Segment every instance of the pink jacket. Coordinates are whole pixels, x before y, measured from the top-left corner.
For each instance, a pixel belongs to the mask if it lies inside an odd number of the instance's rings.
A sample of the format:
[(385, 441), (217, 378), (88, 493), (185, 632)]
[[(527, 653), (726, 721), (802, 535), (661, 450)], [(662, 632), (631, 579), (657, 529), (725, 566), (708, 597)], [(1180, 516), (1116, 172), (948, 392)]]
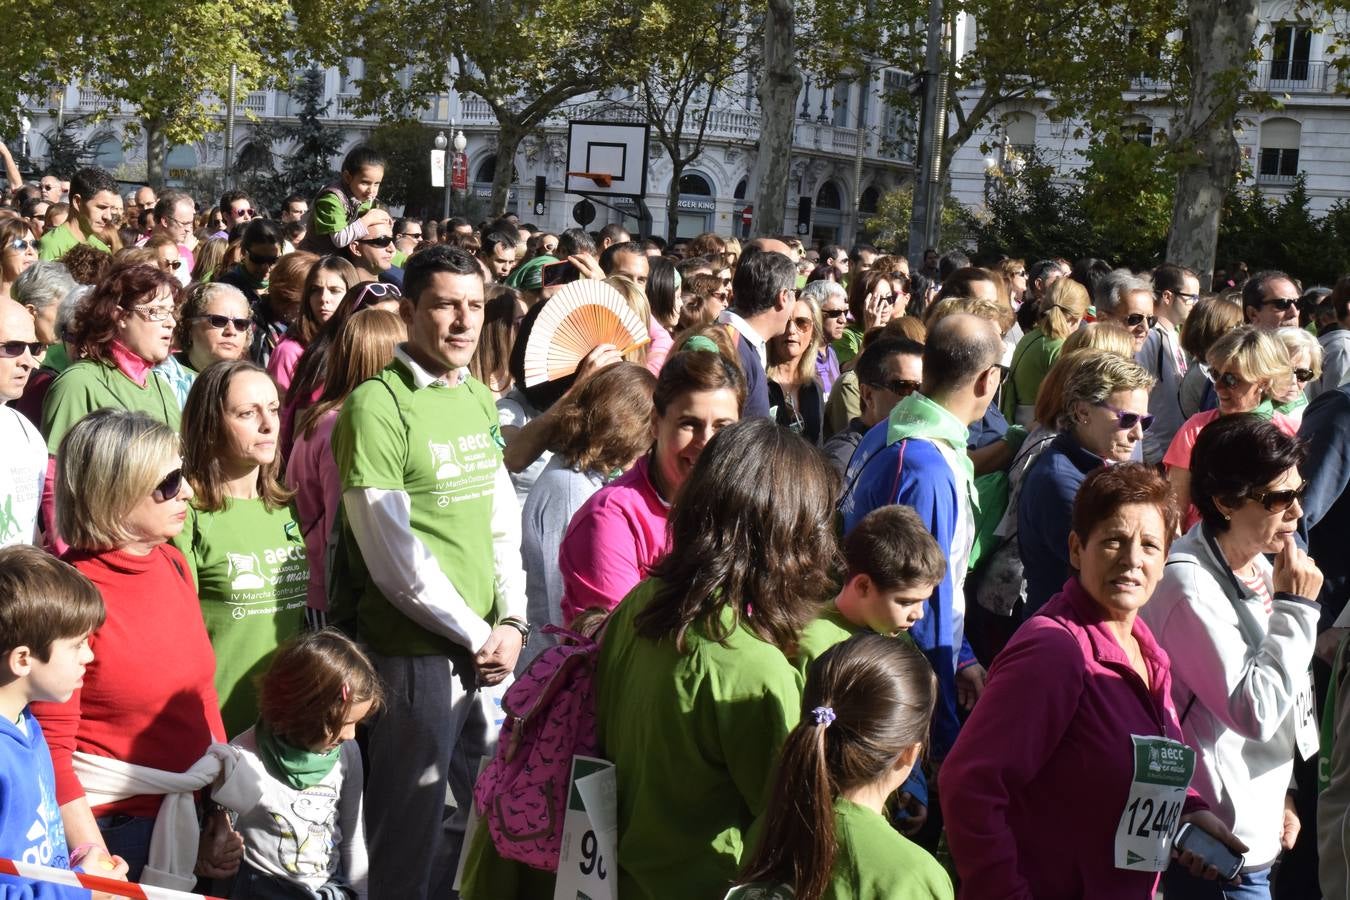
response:
[(341, 479), (331, 447), (331, 437), (340, 410), (331, 410), (317, 422), (312, 438), (299, 433), (287, 461), (286, 482), (295, 492), (296, 518), (301, 527), (311, 571), (307, 602), (309, 608), (321, 611), (327, 610), (326, 562), (327, 546), (341, 501)]
[[(940, 797), (950, 845), (961, 883), (960, 897), (975, 900), (1082, 900), (1151, 900), (1158, 874), (1115, 869), (1113, 857), (1115, 832), (1125, 806), (1133, 776), (1132, 735), (1161, 735), (1183, 741), (1170, 693), (1170, 661), (1140, 617), (1132, 627), (1151, 677), (1146, 687), (1102, 620), (1098, 605), (1074, 578), (1020, 629), (992, 665), (985, 690), (939, 773)], [(1183, 812), (1207, 808), (1192, 788)]]
[(668, 548), (666, 528), (669, 506), (658, 494), (648, 477), (649, 457), (643, 457), (627, 472), (594, 494), (572, 518), (559, 551), (559, 566), (563, 579), (564, 591), (561, 603), (564, 622), (569, 625), (578, 614), (590, 608), (614, 609), (631, 589), (646, 577), (651, 566)]

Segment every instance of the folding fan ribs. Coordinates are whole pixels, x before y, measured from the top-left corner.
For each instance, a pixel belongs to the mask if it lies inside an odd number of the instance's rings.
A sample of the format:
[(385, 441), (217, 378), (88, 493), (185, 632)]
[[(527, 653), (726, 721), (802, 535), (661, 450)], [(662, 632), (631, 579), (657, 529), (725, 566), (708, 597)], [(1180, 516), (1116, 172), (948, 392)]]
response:
[(647, 326), (629, 306), (617, 290), (601, 281), (586, 279), (568, 284), (551, 297), (535, 321), (527, 341), (524, 362), (525, 386), (530, 387), (574, 374), (582, 359), (598, 345), (611, 343), (623, 355), (649, 342)]

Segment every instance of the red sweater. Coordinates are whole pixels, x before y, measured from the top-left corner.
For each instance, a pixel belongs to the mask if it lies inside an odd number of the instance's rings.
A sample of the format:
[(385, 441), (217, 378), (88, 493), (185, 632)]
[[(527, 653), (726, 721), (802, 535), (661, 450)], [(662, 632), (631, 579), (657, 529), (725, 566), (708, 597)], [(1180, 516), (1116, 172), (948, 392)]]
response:
[[(107, 607), (107, 620), (93, 637), (94, 660), (87, 669), (83, 685), (65, 704), (39, 703), (32, 705), (49, 743), (55, 769), (57, 801), (60, 805), (84, 795), (72, 767), (72, 753), (78, 751), (166, 771), (183, 772), (199, 759), (213, 741), (226, 741), (214, 684), (215, 659), (186, 562), (177, 548), (162, 544), (144, 558), (115, 550), (101, 553), (71, 550), (64, 557), (98, 587)], [(160, 796), (141, 796), (94, 808), (95, 816), (114, 814), (151, 817), (158, 815)]]

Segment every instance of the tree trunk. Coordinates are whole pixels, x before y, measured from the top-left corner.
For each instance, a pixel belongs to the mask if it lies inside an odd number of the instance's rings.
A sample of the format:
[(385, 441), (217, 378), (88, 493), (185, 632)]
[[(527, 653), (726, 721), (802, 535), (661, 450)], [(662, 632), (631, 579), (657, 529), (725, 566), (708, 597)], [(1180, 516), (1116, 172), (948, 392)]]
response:
[(515, 159), (519, 145), (525, 133), (525, 129), (510, 123), (501, 122), (501, 112), (498, 111), (499, 120), (498, 145), (490, 205), (490, 214), (493, 218), (503, 215), (506, 211), (509, 194), (515, 172)]
[[(679, 146), (676, 142), (676, 151), (671, 154), (672, 172), (666, 207), (667, 217), (666, 240), (671, 244), (675, 243), (678, 228), (679, 188), (683, 172), (686, 166), (686, 161), (679, 154)], [(670, 153), (670, 146), (665, 149)]]
[(795, 61), (794, 22), (794, 0), (768, 0), (768, 12), (764, 25), (764, 46), (763, 75), (757, 90), (761, 111), (760, 137), (757, 162), (758, 172), (758, 188), (754, 203), (753, 233), (758, 236), (778, 234), (782, 229), (785, 217), (789, 169), (795, 122), (795, 110), (803, 80)]
[(1224, 198), (1238, 170), (1239, 152), (1233, 128), (1238, 99), (1233, 74), (1245, 70), (1258, 21), (1257, 0), (1188, 0), (1190, 35), (1187, 51), (1192, 81), (1186, 107), (1173, 121), (1170, 142), (1182, 157), (1167, 248), (1167, 261), (1192, 268), (1200, 274), (1202, 288), (1210, 287)]
[(148, 185), (158, 193), (163, 191), (165, 186), (165, 164), (167, 153), (167, 141), (159, 120), (148, 116), (142, 122), (146, 141), (146, 177)]

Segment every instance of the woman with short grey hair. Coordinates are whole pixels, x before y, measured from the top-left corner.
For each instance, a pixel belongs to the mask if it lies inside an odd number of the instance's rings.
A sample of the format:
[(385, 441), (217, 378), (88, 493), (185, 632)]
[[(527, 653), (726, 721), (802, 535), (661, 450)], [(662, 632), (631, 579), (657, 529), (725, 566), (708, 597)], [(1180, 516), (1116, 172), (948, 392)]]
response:
[(39, 261), (22, 273), (11, 288), (12, 297), (34, 316), (37, 341), (48, 346), (40, 361), (40, 368), (31, 374), (22, 397), (13, 404), (14, 408), (35, 424), (40, 426), (42, 405), (51, 382), (73, 362), (69, 347), (64, 343), (65, 327), (73, 317), (79, 301), (90, 289), (75, 282), (62, 263)]

